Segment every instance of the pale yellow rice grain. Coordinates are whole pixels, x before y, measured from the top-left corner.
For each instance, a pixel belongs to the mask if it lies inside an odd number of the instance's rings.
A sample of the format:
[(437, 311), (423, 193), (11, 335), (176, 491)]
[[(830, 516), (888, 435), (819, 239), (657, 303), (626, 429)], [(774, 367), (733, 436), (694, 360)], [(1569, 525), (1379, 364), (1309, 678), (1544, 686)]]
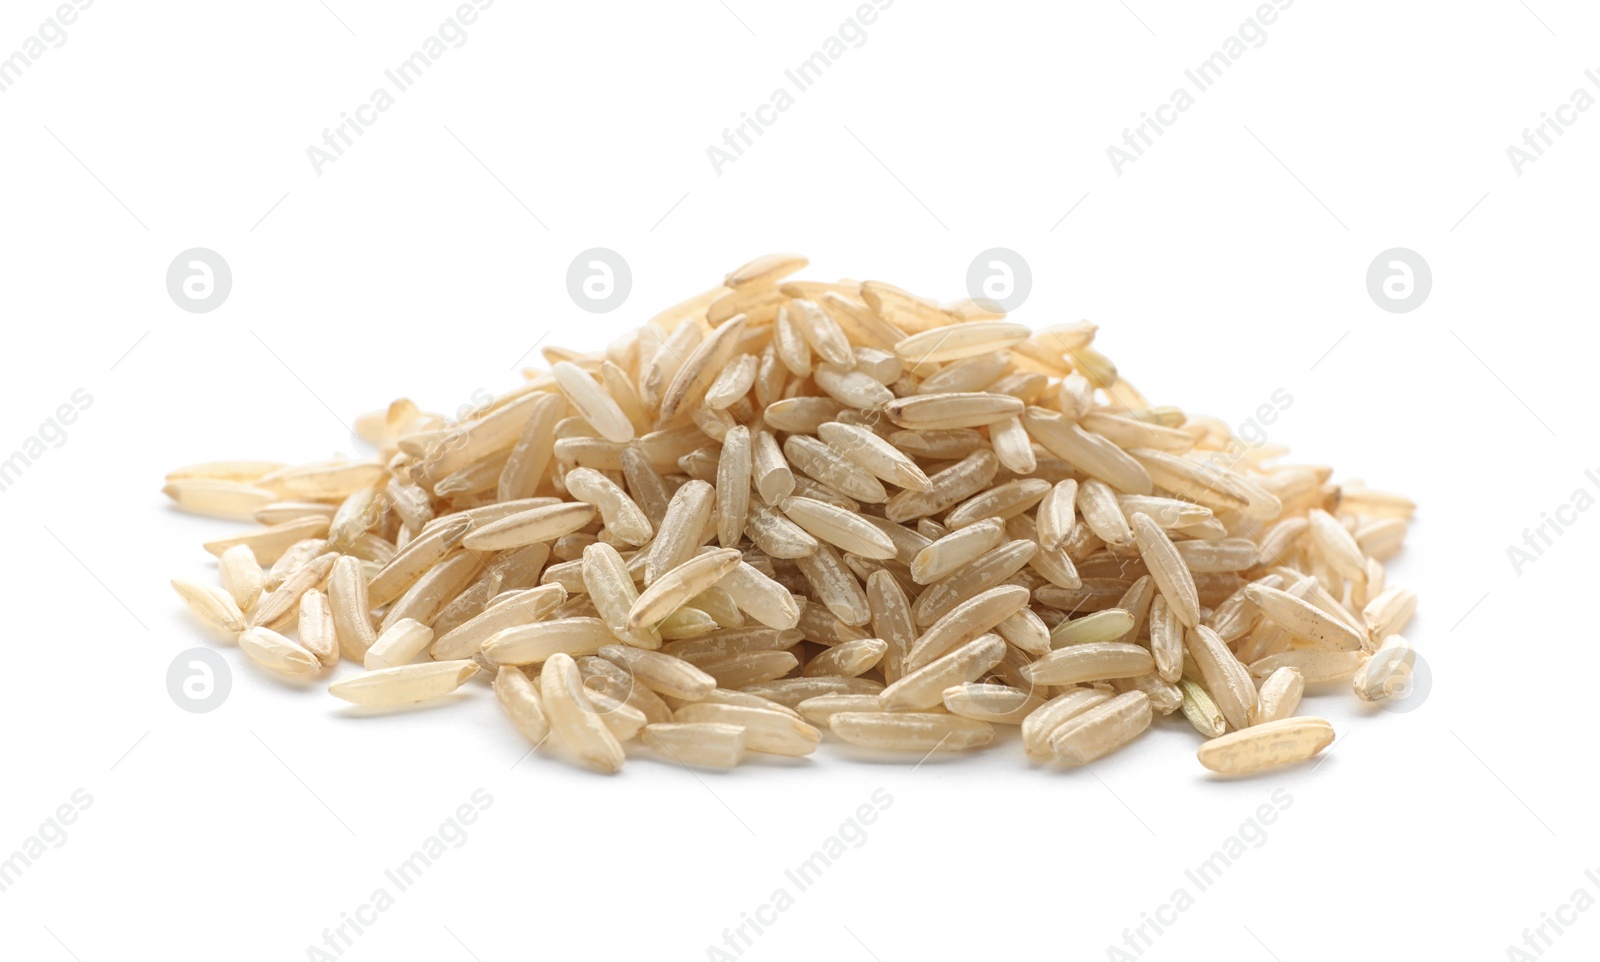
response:
[(1049, 643), (1053, 650), (1087, 643), (1119, 641), (1134, 630), (1136, 619), (1133, 613), (1121, 608), (1109, 608), (1074, 619), (1065, 619), (1050, 630)]
[(647, 725), (643, 730), (642, 739), (646, 745), (666, 758), (690, 766), (714, 768), (733, 768), (743, 759), (745, 748), (744, 728), (739, 725), (710, 722), (691, 723), (656, 723)]
[(324, 667), (315, 654), (281, 634), (268, 628), (256, 626), (247, 629), (238, 636), (239, 647), (251, 660), (271, 670), (290, 675), (302, 676), (315, 674)]
[(1172, 612), (1186, 627), (1192, 628), (1200, 623), (1198, 592), (1192, 575), (1166, 533), (1146, 515), (1137, 512), (1129, 519), (1135, 543), (1141, 556)]
[(564, 477), (567, 490), (574, 498), (592, 505), (598, 510), (607, 529), (628, 545), (640, 546), (647, 544), (654, 533), (652, 524), (644, 511), (622, 488), (601, 472), (586, 468), (575, 468)]
[(858, 627), (867, 624), (871, 617), (866, 595), (855, 575), (843, 563), (835, 549), (829, 545), (819, 544), (813, 553), (795, 560), (801, 573), (812, 589), (818, 602), (845, 624)]
[(328, 596), (321, 590), (311, 590), (300, 599), (297, 623), (298, 644), (313, 654), (324, 667), (330, 667), (338, 663), (340, 656), (340, 648)]
[(656, 537), (647, 550), (644, 572), (644, 583), (651, 586), (670, 570), (688, 561), (703, 541), (703, 535), (711, 522), (716, 502), (716, 493), (713, 486), (701, 480), (691, 480), (680, 486), (669, 501), (665, 515), (657, 528)]
[(529, 665), (543, 663), (558, 653), (571, 657), (596, 653), (601, 649), (616, 642), (616, 638), (598, 617), (567, 617), (504, 628), (484, 640), (480, 656), (492, 665)]
[(429, 626), (410, 618), (401, 618), (384, 630), (367, 652), (363, 661), (364, 668), (369, 671), (398, 667), (412, 663), (426, 650), (433, 640), (433, 631)]
[(1196, 731), (1208, 738), (1218, 737), (1227, 732), (1227, 721), (1209, 694), (1201, 684), (1188, 678), (1179, 678), (1176, 683), (1182, 694), (1182, 713)]
[(1045, 699), (1037, 693), (998, 684), (967, 683), (946, 689), (941, 696), (945, 709), (953, 714), (993, 724), (1021, 725), (1028, 716), (1044, 705)]
[(747, 522), (752, 474), (752, 459), (751, 438), (748, 428), (742, 424), (728, 430), (724, 438), (716, 475), (717, 501), (717, 527), (719, 544), (725, 548), (736, 547), (742, 539)]
[(1120, 694), (1084, 711), (1057, 727), (1048, 738), (1050, 752), (1056, 761), (1069, 765), (1081, 765), (1105, 756), (1130, 742), (1149, 727), (1152, 717), (1151, 700), (1141, 691), (1131, 691)]
[(682, 706), (674, 712), (674, 720), (681, 723), (714, 723), (739, 726), (744, 729), (745, 747), (751, 751), (790, 756), (804, 756), (814, 752), (821, 739), (821, 733), (812, 725), (790, 714), (770, 709), (714, 702), (697, 702)]
[(1110, 692), (1094, 688), (1076, 687), (1060, 693), (1026, 716), (1020, 729), (1026, 754), (1034, 760), (1042, 760), (1050, 757), (1049, 739), (1056, 729), (1086, 711), (1109, 700), (1112, 696)]
[(1311, 603), (1281, 590), (1254, 583), (1245, 589), (1246, 596), (1266, 617), (1293, 634), (1325, 648), (1341, 651), (1359, 650), (1363, 645), (1364, 637), (1346, 623), (1329, 615)]
[(852, 744), (877, 750), (910, 752), (959, 751), (982, 747), (993, 740), (993, 728), (987, 723), (949, 714), (914, 712), (847, 712), (834, 713), (830, 721), (830, 729), (841, 739)]
[(222, 588), (182, 579), (171, 579), (171, 585), (191, 612), (213, 627), (226, 633), (235, 634), (244, 631), (247, 626), (245, 617), (234, 597)]
[(1005, 536), (1004, 522), (996, 517), (978, 521), (928, 544), (912, 559), (909, 569), (913, 581), (920, 585), (928, 585), (950, 575), (999, 545)]
[(1309, 759), (1319, 753), (1334, 741), (1335, 734), (1331, 724), (1324, 719), (1302, 716), (1281, 719), (1238, 731), (1210, 740), (1200, 747), (1197, 756), (1202, 765), (1214, 772), (1227, 775), (1244, 775)]
[(1258, 694), (1258, 707), (1250, 722), (1253, 726), (1283, 719), (1296, 715), (1304, 690), (1304, 677), (1296, 668), (1283, 667), (1275, 670), (1261, 683)]
[(884, 689), (880, 696), (881, 705), (887, 710), (932, 708), (941, 704), (944, 690), (954, 685), (976, 680), (1000, 662), (1005, 652), (1005, 642), (998, 635), (985, 634), (912, 668), (901, 678)]
[(888, 537), (872, 525), (853, 514), (817, 500), (792, 496), (783, 500), (779, 506), (784, 515), (815, 537), (849, 553), (868, 558), (887, 559), (896, 557), (897, 551)]
[(1053, 650), (1025, 668), (1023, 674), (1036, 685), (1065, 686), (1110, 679), (1135, 677), (1153, 671), (1154, 663), (1149, 651), (1137, 645), (1115, 642), (1090, 642)]
[(239, 535), (208, 541), (203, 546), (209, 553), (219, 557), (230, 548), (240, 545), (249, 547), (261, 565), (270, 565), (292, 546), (303, 540), (325, 536), (331, 519), (327, 516), (309, 516), (252, 530)]
[(540, 687), (544, 710), (554, 736), (560, 746), (586, 765), (602, 773), (613, 773), (620, 770), (626, 758), (621, 745), (589, 702), (583, 686), (581, 676), (572, 657), (558, 653), (546, 663), (540, 674)]
[(1397, 634), (1389, 634), (1372, 655), (1352, 676), (1352, 689), (1363, 702), (1374, 703), (1410, 696), (1417, 655), (1415, 651), (1403, 637)]
[(539, 745), (546, 739), (550, 730), (549, 723), (544, 711), (538, 688), (520, 668), (509, 666), (499, 666), (493, 685), (497, 701), (516, 729), (533, 744)]
[(1258, 694), (1249, 672), (1217, 634), (1211, 628), (1201, 625), (1188, 631), (1185, 638), (1186, 648), (1200, 673), (1208, 692), (1233, 728), (1238, 729), (1247, 727), (1253, 714), (1258, 711)]

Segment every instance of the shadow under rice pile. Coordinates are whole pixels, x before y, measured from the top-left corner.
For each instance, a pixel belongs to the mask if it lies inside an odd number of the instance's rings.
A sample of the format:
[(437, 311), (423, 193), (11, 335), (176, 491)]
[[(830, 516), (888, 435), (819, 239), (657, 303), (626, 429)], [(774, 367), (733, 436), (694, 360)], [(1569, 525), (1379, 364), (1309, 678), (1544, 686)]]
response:
[(972, 299), (943, 306), (885, 283), (796, 281), (803, 256), (762, 256), (597, 352), (545, 347), (548, 368), (454, 421), (401, 399), (357, 422), (373, 459), (303, 464), (216, 460), (173, 471), (164, 490), (185, 510), (261, 524), (204, 545), (219, 560), (220, 586), (173, 581), (190, 610), (266, 669), (289, 676), (339, 675), (328, 693), (357, 705), (393, 709), (490, 687), (509, 720), (532, 744), (603, 772), (618, 771), (635, 742), (665, 762), (727, 768), (750, 753), (807, 756), (825, 736), (917, 760), (934, 751), (981, 751), (1004, 725), (1021, 731), (1000, 745), (1044, 766), (1074, 767), (1126, 747), (1163, 715), (1198, 734), (1200, 764), (1220, 774), (1243, 774), (1316, 756), (1335, 738), (1329, 721), (1299, 714), (1307, 686), (1377, 703), (1406, 693), (1416, 656), (1400, 634), (1416, 609), (1415, 593), (1387, 583), (1383, 563), (1399, 551), (1415, 505), (1401, 496), (1332, 481), (1330, 467), (1281, 463), (1285, 448), (1238, 440), (1221, 421), (1148, 401), (1093, 344), (1097, 327), (1085, 322), (1033, 330)]

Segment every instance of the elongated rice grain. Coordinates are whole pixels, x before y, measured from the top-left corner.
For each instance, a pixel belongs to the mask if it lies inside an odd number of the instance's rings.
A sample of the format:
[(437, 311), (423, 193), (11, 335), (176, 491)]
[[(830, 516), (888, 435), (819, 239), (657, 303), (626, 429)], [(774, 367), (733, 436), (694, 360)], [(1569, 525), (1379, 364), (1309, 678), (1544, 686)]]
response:
[(246, 619), (234, 597), (222, 588), (201, 584), (183, 579), (171, 579), (171, 585), (189, 609), (208, 624), (224, 632), (236, 634), (245, 630), (247, 626)]
[(1149, 727), (1152, 717), (1151, 700), (1141, 691), (1131, 691), (1120, 694), (1082, 712), (1057, 727), (1048, 738), (1049, 751), (1056, 761), (1069, 765), (1082, 765), (1102, 757), (1126, 745)]
[(1244, 775), (1309, 759), (1319, 753), (1334, 741), (1335, 733), (1331, 724), (1324, 719), (1304, 716), (1279, 719), (1212, 739), (1201, 746), (1196, 755), (1203, 766), (1215, 772), (1227, 775)]
[(626, 758), (621, 745), (589, 702), (576, 664), (570, 656), (558, 653), (547, 661), (540, 674), (540, 689), (545, 713), (553, 735), (562, 746), (584, 764), (602, 773), (613, 773), (620, 770)]
[(516, 729), (535, 746), (542, 744), (550, 732), (549, 722), (545, 714), (539, 689), (520, 668), (509, 666), (499, 666), (493, 685), (497, 701)]
[(949, 714), (914, 712), (847, 712), (835, 713), (830, 720), (830, 730), (844, 741), (863, 747), (880, 750), (905, 752), (960, 751), (982, 747), (992, 741), (994, 733), (992, 726), (984, 722)]

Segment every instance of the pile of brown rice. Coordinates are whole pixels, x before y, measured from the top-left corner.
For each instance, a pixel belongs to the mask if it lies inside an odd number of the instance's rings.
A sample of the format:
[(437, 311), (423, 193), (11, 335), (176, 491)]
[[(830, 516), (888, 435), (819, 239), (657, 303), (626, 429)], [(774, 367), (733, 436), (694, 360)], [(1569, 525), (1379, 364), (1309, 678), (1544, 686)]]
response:
[(748, 752), (808, 755), (828, 730), (847, 743), (911, 754), (985, 747), (999, 726), (1018, 726), (1029, 759), (1079, 765), (1121, 748), (1162, 716), (1180, 714), (1204, 739), (1198, 759), (1214, 772), (1243, 773), (1314, 756), (1334, 739), (1327, 720), (1297, 715), (1304, 688), (1342, 682), (1369, 703), (1405, 691), (1416, 655), (1399, 634), (1415, 611), (1415, 593), (1386, 583), (1383, 563), (1400, 549), (1414, 505), (1403, 497), (1330, 480), (1330, 468), (1278, 463), (1284, 448), (1238, 440), (1223, 423), (1148, 402), (1093, 345), (1096, 326), (1080, 322), (1034, 331), (971, 299), (944, 307), (884, 283), (792, 281), (805, 257), (769, 254), (595, 353), (545, 347), (549, 369), (453, 421), (402, 399), (359, 420), (358, 432), (379, 449), (374, 459), (294, 465), (251, 461), (207, 462), (170, 473), (165, 491), (184, 509), (263, 525), (204, 545), (219, 561), (221, 587), (173, 581), (186, 604), (263, 667), (291, 676), (319, 675), (348, 660), (363, 670), (330, 684), (331, 694), (362, 706), (394, 708), (444, 697), (481, 673), (522, 734), (602, 771), (617, 771), (635, 738), (669, 761), (730, 767)]

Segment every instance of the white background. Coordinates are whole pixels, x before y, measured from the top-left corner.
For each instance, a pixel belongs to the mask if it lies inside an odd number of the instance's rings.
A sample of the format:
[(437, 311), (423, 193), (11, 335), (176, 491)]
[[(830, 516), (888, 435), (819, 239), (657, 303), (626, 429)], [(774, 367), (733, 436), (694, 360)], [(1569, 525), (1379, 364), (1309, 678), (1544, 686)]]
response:
[[(340, 159), (317, 175), (305, 153), (452, 13), (451, 2), (296, 1), (272, 5), (96, 3), (0, 97), (0, 257), (6, 337), (0, 456), (17, 449), (80, 387), (94, 403), (2, 496), (7, 591), (0, 856), (23, 844), (80, 787), (94, 801), (0, 897), (8, 958), (301, 959), (480, 787), (494, 800), (453, 848), (343, 953), (346, 959), (704, 958), (878, 789), (894, 799), (853, 847), (743, 952), (746, 959), (1101, 958), (1280, 790), (1293, 803), (1143, 954), (1146, 959), (1498, 958), (1583, 889), (1600, 896), (1592, 812), (1593, 562), (1600, 522), (1585, 515), (1519, 575), (1505, 553), (1600, 468), (1591, 426), (1598, 109), (1585, 113), (1519, 177), (1505, 151), (1600, 68), (1600, 11), (1578, 2), (1296, 3), (1121, 177), (1105, 154), (1253, 13), (1252, 2), (896, 3), (720, 177), (705, 152), (851, 16), (853, 3), (496, 4)], [(813, 277), (882, 278), (937, 297), (959, 298), (971, 257), (995, 245), (1031, 262), (1035, 288), (1017, 318), (1039, 325), (1088, 317), (1103, 327), (1099, 344), (1152, 399), (1240, 422), (1280, 387), (1295, 400), (1270, 433), (1302, 457), (1420, 501), (1411, 544), (1390, 574), (1424, 598), (1410, 634), (1434, 673), (1428, 702), (1412, 714), (1366, 713), (1340, 691), (1307, 702), (1346, 734), (1321, 763), (1235, 783), (1208, 778), (1181, 723), (1165, 725), (1088, 773), (1030, 768), (1012, 740), (983, 755), (887, 765), (828, 746), (808, 761), (695, 774), (641, 754), (608, 779), (526, 752), (485, 689), (416, 713), (355, 719), (320, 689), (271, 679), (229, 649), (233, 696), (210, 715), (181, 712), (165, 690), (167, 664), (208, 637), (181, 611), (166, 578), (215, 576), (200, 542), (232, 527), (170, 511), (158, 489), (171, 466), (225, 455), (305, 461), (353, 451), (348, 422), (402, 394), (441, 411), (517, 382), (516, 363), (537, 340), (589, 349), (769, 249), (808, 252)], [(613, 247), (633, 265), (632, 297), (609, 316), (578, 312), (562, 280), (574, 253)], [(163, 286), (173, 256), (197, 245), (221, 252), (235, 275), (230, 299), (209, 315), (180, 312)], [(1363, 280), (1374, 255), (1396, 245), (1418, 250), (1433, 267), (1432, 296), (1412, 314), (1379, 311)], [(0, 57), (22, 48), (54, 5), (14, 0), (0, 10)], [(1600, 912), (1586, 911), (1544, 955), (1591, 959), (1600, 941)]]

